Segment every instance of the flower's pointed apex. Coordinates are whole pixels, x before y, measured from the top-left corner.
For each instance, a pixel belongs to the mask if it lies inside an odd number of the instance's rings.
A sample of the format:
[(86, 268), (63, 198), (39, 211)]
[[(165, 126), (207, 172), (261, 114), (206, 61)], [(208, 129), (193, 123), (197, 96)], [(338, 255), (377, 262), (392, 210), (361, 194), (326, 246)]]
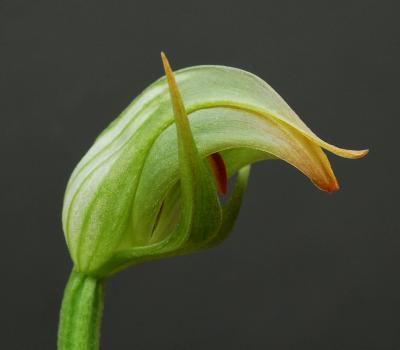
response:
[[(338, 156), (345, 158), (352, 159), (357, 159), (361, 158), (365, 156), (369, 153), (369, 149), (361, 150), (349, 150), (341, 148), (328, 144), (329, 148), (325, 145), (320, 146), (322, 147)], [(321, 183), (318, 181), (314, 181), (317, 187), (326, 192), (331, 193), (336, 192), (341, 188), (331, 168), (329, 162), (324, 165), (330, 174), (330, 178), (328, 181)]]
[(185, 109), (183, 105), (182, 100), (175, 79), (172, 69), (168, 60), (164, 52), (161, 52), (161, 57), (169, 88), (176, 121), (180, 123), (184, 123), (187, 124), (187, 117)]
[[(336, 155), (344, 158), (353, 159), (357, 159), (361, 158), (365, 156), (369, 153), (369, 149), (359, 150), (351, 150), (340, 148), (328, 143), (321, 140), (322, 141), (314, 141), (318, 144), (323, 148), (332, 153)], [(314, 138), (309, 138), (312, 139)]]

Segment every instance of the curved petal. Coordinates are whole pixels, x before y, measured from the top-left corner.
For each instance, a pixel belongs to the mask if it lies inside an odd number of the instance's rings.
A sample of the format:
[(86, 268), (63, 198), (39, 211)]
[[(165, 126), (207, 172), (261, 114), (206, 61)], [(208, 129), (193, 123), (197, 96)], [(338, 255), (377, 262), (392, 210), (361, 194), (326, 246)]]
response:
[[(338, 184), (328, 161), (325, 155), (319, 146), (314, 144), (295, 129), (287, 125), (277, 122), (272, 118), (266, 118), (245, 111), (229, 108), (209, 108), (190, 114), (191, 127), (199, 153), (204, 158), (210, 154), (234, 148), (248, 148), (261, 151), (268, 157), (273, 156), (282, 159), (296, 167), (314, 182), (321, 189), (331, 192), (338, 189)], [(177, 144), (175, 126), (171, 125), (160, 136), (156, 141), (149, 152), (145, 162), (133, 205), (131, 222), (134, 232), (146, 235), (150, 234), (160, 206), (168, 190), (178, 179), (178, 173)], [(252, 154), (247, 153), (248, 161), (253, 161)], [(242, 153), (242, 166), (246, 160)], [(232, 159), (236, 153), (232, 150)]]

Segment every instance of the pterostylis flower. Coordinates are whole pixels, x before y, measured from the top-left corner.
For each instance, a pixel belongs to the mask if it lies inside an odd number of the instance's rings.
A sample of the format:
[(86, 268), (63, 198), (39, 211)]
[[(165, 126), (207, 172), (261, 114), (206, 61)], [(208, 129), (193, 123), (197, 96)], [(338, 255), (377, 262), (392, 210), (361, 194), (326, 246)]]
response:
[[(367, 151), (345, 150), (326, 143), (313, 133), (279, 95), (266, 83), (259, 78), (242, 70), (221, 66), (197, 66), (173, 72), (164, 54), (161, 55), (166, 75), (153, 84), (134, 100), (110, 126), (103, 131), (75, 169), (69, 181), (65, 195), (62, 219), (66, 240), (74, 266), (64, 296), (61, 312), (58, 345), (62, 350), (76, 350), (97, 349), (99, 345), (99, 332), (103, 302), (103, 285), (105, 278), (129, 266), (146, 260), (185, 254), (211, 247), (225, 239), (231, 230), (239, 211), (249, 174), (250, 164), (262, 160), (279, 158), (291, 164), (303, 173), (320, 189), (329, 192), (337, 191), (339, 186), (323, 149), (345, 158), (361, 158)], [(236, 179), (229, 197), (222, 207), (218, 193), (223, 194), (227, 191), (227, 179), (236, 174)]]

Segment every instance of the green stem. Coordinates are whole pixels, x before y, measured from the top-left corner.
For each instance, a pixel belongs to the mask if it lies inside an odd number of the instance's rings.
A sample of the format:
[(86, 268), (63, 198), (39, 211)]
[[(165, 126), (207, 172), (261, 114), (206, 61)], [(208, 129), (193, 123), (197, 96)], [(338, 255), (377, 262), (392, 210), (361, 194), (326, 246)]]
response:
[(77, 272), (73, 270), (70, 276), (64, 292), (60, 315), (60, 319), (58, 335), (58, 350), (99, 350), (100, 328), (103, 309), (104, 293), (103, 281), (87, 275)]

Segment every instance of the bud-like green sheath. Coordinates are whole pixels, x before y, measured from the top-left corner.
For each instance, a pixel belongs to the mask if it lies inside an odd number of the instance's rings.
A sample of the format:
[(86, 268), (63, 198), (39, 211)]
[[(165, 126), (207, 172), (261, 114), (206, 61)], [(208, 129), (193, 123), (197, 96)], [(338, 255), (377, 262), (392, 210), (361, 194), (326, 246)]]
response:
[[(367, 152), (341, 149), (322, 141), (306, 126), (280, 96), (266, 83), (252, 74), (235, 68), (220, 66), (199, 66), (180, 70), (173, 74), (166, 57), (162, 55), (166, 75), (150, 86), (127, 107), (123, 113), (104, 130), (77, 166), (70, 178), (65, 195), (62, 218), (65, 237), (74, 265), (74, 274), (100, 280), (128, 266), (145, 260), (184, 254), (210, 247), (222, 241), (230, 232), (238, 213), (247, 182), (250, 164), (265, 159), (282, 159), (300, 170), (320, 189), (330, 192), (338, 190), (338, 184), (322, 148), (343, 157), (356, 158), (364, 156)], [(229, 198), (222, 208), (217, 192), (224, 193), (226, 189), (226, 179), (234, 174), (238, 174)], [(62, 309), (69, 310), (68, 305)]]

